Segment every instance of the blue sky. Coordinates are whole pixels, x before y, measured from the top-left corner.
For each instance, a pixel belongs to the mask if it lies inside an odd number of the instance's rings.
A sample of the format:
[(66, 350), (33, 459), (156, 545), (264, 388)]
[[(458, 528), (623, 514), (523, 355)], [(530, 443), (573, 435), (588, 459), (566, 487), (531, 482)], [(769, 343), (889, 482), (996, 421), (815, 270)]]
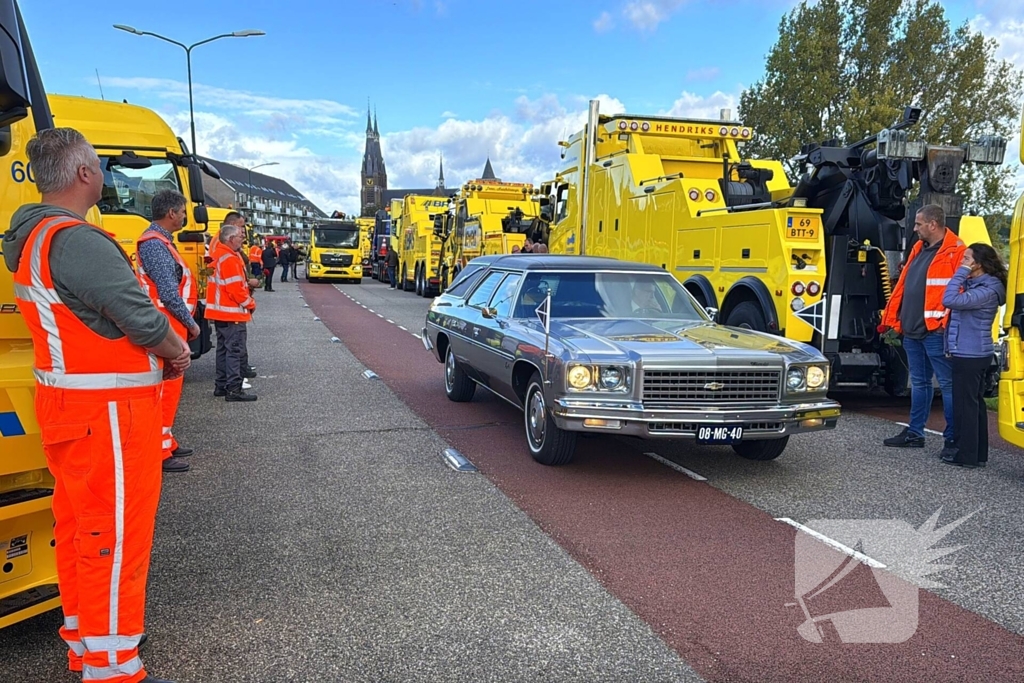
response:
[[(242, 164), (278, 161), (267, 172), (287, 179), (325, 209), (358, 210), (358, 171), (363, 147), (367, 97), (377, 108), (391, 187), (433, 186), (439, 153), (443, 153), (449, 187), (476, 176), (489, 154), (499, 176), (516, 181), (539, 181), (558, 169), (558, 138), (580, 127), (588, 98), (600, 97), (603, 109), (717, 118), (719, 107), (735, 108), (739, 93), (762, 75), (764, 57), (777, 37), (777, 25), (793, 0), (547, 0), (376, 0), (328, 2), (317, 0), (179, 0), (174, 3), (98, 3), (69, 0), (22, 0), (23, 11), (49, 92), (99, 97), (97, 69), (106, 99), (123, 99), (158, 110), (187, 140), (188, 112), (184, 51), (172, 45), (112, 29), (115, 22), (162, 34), (185, 43), (242, 29), (263, 29), (267, 36), (224, 40), (198, 47), (192, 55), (199, 153)], [(943, 4), (953, 23), (968, 21), (1001, 41), (1001, 54), (1024, 66), (1024, 10), (1016, 0), (951, 0)]]

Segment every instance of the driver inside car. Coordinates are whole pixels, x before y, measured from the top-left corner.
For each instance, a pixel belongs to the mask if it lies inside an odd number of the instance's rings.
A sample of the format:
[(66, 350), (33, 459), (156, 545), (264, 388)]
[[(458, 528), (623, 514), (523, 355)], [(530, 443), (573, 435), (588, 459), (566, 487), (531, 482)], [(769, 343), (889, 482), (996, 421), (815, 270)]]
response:
[(664, 312), (656, 296), (655, 289), (656, 285), (652, 282), (648, 281), (642, 281), (634, 284), (632, 292), (632, 311), (634, 314), (649, 315), (659, 315)]

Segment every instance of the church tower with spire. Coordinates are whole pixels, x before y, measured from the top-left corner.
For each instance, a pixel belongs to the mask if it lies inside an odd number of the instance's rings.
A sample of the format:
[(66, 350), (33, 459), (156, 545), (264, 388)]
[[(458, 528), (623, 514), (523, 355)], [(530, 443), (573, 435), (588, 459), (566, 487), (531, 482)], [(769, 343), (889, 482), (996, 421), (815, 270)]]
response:
[(435, 195), (443, 196), (446, 194), (445, 189), (445, 182), (443, 172), (443, 154), (439, 156), (439, 174), (435, 189)]
[(387, 175), (381, 149), (376, 113), (371, 117), (370, 107), (368, 102), (367, 117), (366, 140), (361, 173), (361, 216), (372, 217), (378, 209), (383, 208), (384, 200), (384, 194), (387, 189)]

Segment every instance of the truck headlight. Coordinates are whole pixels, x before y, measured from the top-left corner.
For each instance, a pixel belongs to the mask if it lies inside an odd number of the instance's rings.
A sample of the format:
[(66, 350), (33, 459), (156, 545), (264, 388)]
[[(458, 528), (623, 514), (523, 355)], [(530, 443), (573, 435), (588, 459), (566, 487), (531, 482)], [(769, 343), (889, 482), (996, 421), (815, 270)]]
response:
[(820, 389), (827, 381), (827, 374), (824, 368), (820, 366), (808, 366), (806, 373), (806, 382), (808, 389), (813, 390)]
[(570, 387), (576, 389), (580, 390), (588, 388), (592, 382), (592, 374), (590, 368), (584, 365), (575, 365), (570, 367), (567, 373), (567, 380)]
[(621, 368), (615, 367), (601, 367), (599, 371), (599, 385), (601, 389), (612, 390), (619, 388), (622, 384), (626, 375)]
[(800, 391), (805, 387), (806, 379), (805, 369), (802, 367), (794, 367), (787, 370), (786, 381), (786, 386), (789, 391)]

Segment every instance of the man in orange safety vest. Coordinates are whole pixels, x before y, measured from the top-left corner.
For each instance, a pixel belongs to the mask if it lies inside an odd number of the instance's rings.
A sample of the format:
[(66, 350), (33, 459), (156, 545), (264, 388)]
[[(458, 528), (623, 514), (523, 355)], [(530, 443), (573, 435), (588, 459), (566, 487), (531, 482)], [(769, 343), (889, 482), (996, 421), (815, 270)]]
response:
[(19, 207), (3, 240), (4, 263), (14, 274), (16, 300), (33, 340), (36, 414), (48, 466), (55, 479), (53, 500), (55, 550), (64, 621), (59, 633), (68, 646), (69, 669), (82, 672), (82, 680), (109, 683), (159, 683), (145, 671), (137, 649), (144, 632), (145, 593), (160, 487), (160, 401), (162, 380), (180, 375), (190, 365), (190, 350), (138, 284), (129, 258), (114, 239), (83, 218), (100, 198), (105, 181), (97, 153), (81, 134), (71, 128), (43, 129), (26, 146), (43, 203)]

